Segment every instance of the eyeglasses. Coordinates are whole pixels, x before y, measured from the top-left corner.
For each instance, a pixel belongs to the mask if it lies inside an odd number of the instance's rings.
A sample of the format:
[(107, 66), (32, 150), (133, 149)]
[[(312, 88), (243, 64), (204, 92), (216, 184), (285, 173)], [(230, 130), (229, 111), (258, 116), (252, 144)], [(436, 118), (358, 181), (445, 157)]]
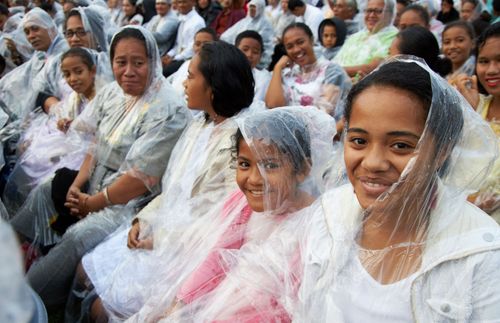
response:
[(364, 11), (365, 15), (373, 14), (377, 15), (381, 15), (384, 11), (384, 9), (374, 8), (368, 8), (370, 9), (365, 9)]
[(79, 38), (80, 38), (84, 37), (87, 33), (88, 32), (82, 29), (78, 29), (76, 30), (66, 30), (65, 33), (64, 32), (66, 38), (71, 38), (75, 35)]

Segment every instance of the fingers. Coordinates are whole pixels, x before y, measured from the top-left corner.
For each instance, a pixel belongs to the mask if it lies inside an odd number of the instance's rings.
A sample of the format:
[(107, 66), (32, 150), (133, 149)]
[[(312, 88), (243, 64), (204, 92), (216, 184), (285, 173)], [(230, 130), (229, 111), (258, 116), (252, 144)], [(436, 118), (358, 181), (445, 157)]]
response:
[(132, 249), (137, 248), (139, 242), (138, 238), (139, 234), (138, 225), (136, 224), (135, 223), (129, 231), (128, 236), (127, 246)]
[(471, 78), (471, 89), (477, 91), (478, 91), (478, 86), (477, 82), (478, 82), (476, 74), (475, 76), (474, 74)]

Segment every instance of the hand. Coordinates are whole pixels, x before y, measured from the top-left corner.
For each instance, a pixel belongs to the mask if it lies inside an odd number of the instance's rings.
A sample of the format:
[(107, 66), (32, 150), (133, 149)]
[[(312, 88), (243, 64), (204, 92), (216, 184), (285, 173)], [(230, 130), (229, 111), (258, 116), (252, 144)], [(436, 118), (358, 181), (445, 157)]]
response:
[(170, 56), (166, 55), (166, 56), (161, 57), (162, 65), (165, 66), (170, 64), (173, 60)]
[(59, 119), (57, 122), (57, 128), (61, 131), (65, 133), (67, 132), (73, 120), (64, 118), (63, 119)]
[(274, 68), (274, 70), (279, 69), (279, 71), (283, 70), (284, 68), (289, 67), (291, 68), (293, 66), (293, 62), (287, 55), (283, 55), (280, 59), (276, 64)]
[(460, 74), (455, 77), (449, 80), (449, 83), (456, 88), (469, 103), (474, 109), (477, 109), (479, 102), (479, 93), (477, 85), (477, 78), (475, 75), (471, 77), (465, 74)]
[(66, 202), (64, 205), (70, 209), (70, 214), (76, 216), (80, 218), (84, 218), (86, 216), (93, 210), (90, 204), (90, 200), (91, 196), (88, 194), (82, 193), (79, 189), (75, 189), (71, 187), (68, 193)]
[(153, 249), (153, 239), (154, 238), (150, 237), (143, 239), (139, 239), (140, 231), (141, 233), (140, 222), (138, 221), (134, 223), (132, 227), (129, 231), (128, 236), (127, 246), (131, 249), (146, 249), (150, 250)]
[(11, 39), (5, 38), (6, 46), (8, 50), (12, 53), (16, 53), (18, 52), (15, 44), (13, 40)]

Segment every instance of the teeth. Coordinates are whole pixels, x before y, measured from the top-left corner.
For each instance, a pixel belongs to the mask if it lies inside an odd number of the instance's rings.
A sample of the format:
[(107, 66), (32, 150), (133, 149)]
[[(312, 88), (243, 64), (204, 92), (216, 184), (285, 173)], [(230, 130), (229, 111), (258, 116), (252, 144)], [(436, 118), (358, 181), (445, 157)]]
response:
[(387, 185), (376, 183), (369, 182), (365, 182), (366, 185), (370, 187), (377, 188), (387, 187)]
[(261, 196), (264, 195), (264, 192), (262, 191), (249, 190), (250, 193), (257, 196)]

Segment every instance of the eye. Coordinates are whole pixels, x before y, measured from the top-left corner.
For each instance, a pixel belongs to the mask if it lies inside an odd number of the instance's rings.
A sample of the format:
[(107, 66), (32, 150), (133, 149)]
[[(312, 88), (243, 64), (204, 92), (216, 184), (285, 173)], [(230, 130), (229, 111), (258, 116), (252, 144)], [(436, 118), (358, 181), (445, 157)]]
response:
[(415, 148), (415, 145), (409, 143), (403, 142), (394, 142), (391, 147), (397, 152), (400, 153), (406, 153), (413, 152)]
[(134, 62), (134, 66), (139, 67), (143, 66), (144, 65), (144, 61), (140, 60), (142, 61), (136, 61)]
[(349, 139), (349, 141), (355, 149), (356, 148), (361, 148), (366, 145), (367, 141), (365, 139), (358, 137), (353, 137)]
[(248, 162), (244, 161), (238, 161), (238, 167), (239, 169), (243, 169), (244, 170), (249, 168), (250, 166), (250, 164)]

